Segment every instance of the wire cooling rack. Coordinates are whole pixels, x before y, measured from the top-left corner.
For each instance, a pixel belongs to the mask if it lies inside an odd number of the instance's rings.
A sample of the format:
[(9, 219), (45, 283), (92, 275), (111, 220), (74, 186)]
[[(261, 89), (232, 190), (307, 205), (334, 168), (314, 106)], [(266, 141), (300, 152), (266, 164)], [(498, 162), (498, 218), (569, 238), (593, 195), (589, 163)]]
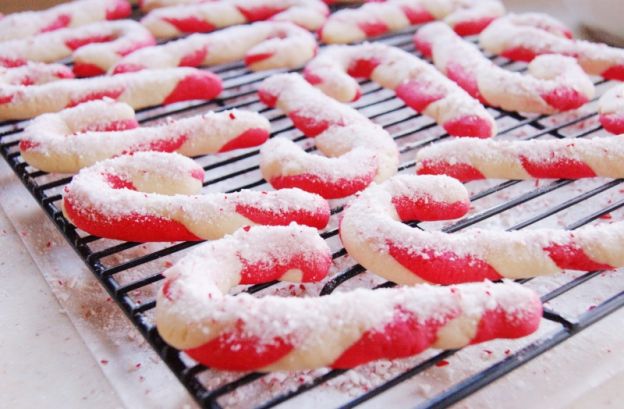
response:
[[(249, 373), (225, 380), (215, 387), (205, 381), (217, 373), (195, 363), (183, 353), (165, 344), (156, 331), (153, 320), (154, 294), (162, 278), (163, 260), (174, 258), (197, 243), (185, 242), (146, 246), (138, 243), (113, 241), (92, 236), (73, 227), (64, 217), (60, 209), (61, 191), (71, 178), (38, 171), (24, 163), (17, 146), (25, 122), (0, 122), (0, 149), (3, 157), (118, 305), (187, 389), (201, 407), (223, 408), (225, 397), (262, 380), (265, 374)], [(578, 181), (558, 180), (541, 182), (501, 181), (473, 182), (469, 184), (475, 209), (466, 219), (433, 226), (451, 232), (495, 221), (516, 210), (521, 217), (505, 229), (520, 229), (549, 220), (571, 209), (575, 219), (565, 223), (567, 229), (574, 229), (609, 216), (624, 206), (624, 194), (600, 205), (593, 202), (604, 193), (618, 190), (623, 180), (600, 180), (588, 185)], [(568, 339), (624, 305), (624, 288), (614, 288), (612, 294), (578, 314), (571, 315), (547, 304), (543, 318), (555, 328), (502, 359), (468, 376), (420, 404), (419, 408), (441, 408), (450, 406)], [(138, 111), (139, 121), (144, 125), (171, 117), (186, 116), (209, 110), (242, 108), (262, 112), (272, 121), (272, 137), (287, 137), (313, 151), (310, 140), (297, 131), (281, 112), (264, 107), (257, 99), (256, 89), (262, 79), (278, 71), (251, 73), (240, 62), (211, 68), (224, 79), (224, 92), (214, 101), (184, 103)], [(413, 172), (415, 152), (421, 147), (449, 137), (444, 131), (429, 119), (415, 113), (388, 91), (369, 81), (362, 81), (363, 96), (354, 106), (388, 130), (399, 145), (401, 154), (400, 172)], [(555, 117), (529, 116), (498, 110), (491, 110), (499, 128), (499, 138), (582, 138), (601, 132), (594, 109)], [(206, 169), (205, 191), (232, 191), (269, 188), (258, 172), (258, 148), (253, 148), (215, 156), (196, 158)], [(321, 233), (332, 248), (337, 270), (316, 295), (326, 295), (366, 274), (363, 268), (352, 261), (340, 245), (335, 227), (344, 202), (334, 201), (330, 226)], [(459, 351), (447, 350), (428, 355), (410, 367), (399, 371), (373, 387), (342, 403), (343, 409), (358, 406), (443, 363)], [(309, 378), (297, 387), (273, 390), (261, 402), (250, 401), (251, 406), (269, 408), (311, 391), (349, 371), (333, 370)], [(574, 290), (600, 279), (601, 272), (596, 271), (568, 277), (544, 293), (541, 301), (552, 303)], [(415, 53), (411, 41), (413, 29), (382, 37), (377, 40)], [(280, 287), (276, 282), (247, 287), (244, 291), (255, 293)], [(498, 58), (492, 58), (498, 64), (514, 70), (524, 70), (526, 66)], [(433, 228), (425, 223), (412, 223), (415, 228)], [(601, 80), (595, 82), (600, 91), (608, 84)], [(560, 198), (544, 202), (547, 197)], [(393, 286), (391, 282), (379, 286)]]

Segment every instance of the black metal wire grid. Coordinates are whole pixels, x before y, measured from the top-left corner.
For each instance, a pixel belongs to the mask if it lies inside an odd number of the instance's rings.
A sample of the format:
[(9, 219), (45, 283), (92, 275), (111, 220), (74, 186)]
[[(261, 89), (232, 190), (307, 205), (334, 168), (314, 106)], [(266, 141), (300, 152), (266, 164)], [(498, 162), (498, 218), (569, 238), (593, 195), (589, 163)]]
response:
[[(5, 122), (0, 124), (0, 151), (9, 165), (115, 301), (200, 405), (204, 407), (223, 408), (223, 397), (262, 379), (266, 374), (248, 373), (214, 387), (208, 387), (201, 375), (209, 372), (209, 368), (196, 364), (181, 352), (166, 345), (157, 332), (151, 315), (155, 306), (152, 289), (146, 299), (139, 294), (143, 289), (154, 288), (162, 278), (159, 262), (197, 244), (189, 242), (163, 244), (159, 247), (145, 247), (138, 243), (118, 242), (95, 237), (78, 230), (65, 219), (60, 210), (61, 190), (71, 179), (60, 175), (50, 175), (32, 168), (23, 161), (17, 148), (24, 122)], [(456, 403), (592, 325), (624, 305), (624, 291), (620, 288), (598, 305), (575, 317), (552, 308), (545, 308), (544, 320), (556, 325), (556, 329), (534, 340), (507, 357), (467, 377), (420, 404), (418, 408), (444, 408)], [(142, 110), (137, 114), (141, 123), (146, 124), (171, 116), (184, 116), (208, 110), (239, 108), (257, 110), (270, 118), (273, 126), (272, 136), (286, 136), (314, 150), (283, 114), (273, 109), (267, 109), (258, 102), (255, 93), (259, 81), (275, 72), (251, 73), (239, 63), (212, 68), (224, 79), (224, 91), (218, 99), (207, 102), (192, 102)], [(409, 109), (390, 92), (369, 81), (363, 81), (363, 97), (354, 105), (373, 120), (388, 129), (400, 147), (402, 161), (400, 172), (413, 172), (415, 151), (421, 147), (448, 137), (435, 123)], [(443, 226), (443, 231), (454, 232), (484, 222), (576, 183), (570, 180), (557, 180), (538, 185), (518, 181), (488, 182), (473, 189), (471, 200), (475, 203), (503, 194), (503, 200), (472, 213), (469, 217)], [(553, 121), (544, 116), (528, 116), (492, 109), (499, 127), (499, 137), (543, 138), (584, 137), (599, 132), (600, 126), (582, 127), (596, 117), (595, 111)], [(218, 156), (198, 158), (207, 172), (206, 190), (236, 191), (247, 188), (268, 188), (258, 173), (258, 149), (248, 149)], [(336, 220), (344, 202), (337, 201), (332, 206), (333, 222), (321, 235), (332, 243), (334, 261), (343, 267), (325, 283), (319, 295), (326, 295), (365, 272), (362, 267), (352, 262), (337, 240)], [(533, 225), (618, 187), (624, 180), (600, 181), (553, 205), (540, 207), (539, 211), (513, 225), (509, 229), (520, 229)], [(447, 350), (432, 355), (349, 401), (342, 403), (341, 408), (351, 408), (366, 402), (437, 365), (456, 354), (458, 350)], [(266, 400), (257, 403), (256, 407), (269, 408), (310, 391), (347, 372), (343, 370), (332, 370), (294, 388), (275, 392)], [(602, 272), (596, 271), (576, 276), (542, 295), (543, 303), (553, 301), (599, 276)], [(621, 199), (589, 211), (567, 225), (567, 229), (575, 229), (624, 207), (624, 197), (620, 194)], [(411, 42), (412, 29), (382, 37), (380, 41), (414, 52)], [(244, 291), (256, 293), (279, 285), (275, 282), (247, 287)], [(496, 58), (496, 62), (511, 69), (524, 70), (523, 65)], [(415, 228), (426, 228), (423, 223), (411, 223)], [(124, 273), (139, 270), (139, 275), (133, 273), (124, 278)], [(603, 87), (606, 81), (597, 81), (596, 86)], [(388, 282), (378, 286), (393, 286)]]

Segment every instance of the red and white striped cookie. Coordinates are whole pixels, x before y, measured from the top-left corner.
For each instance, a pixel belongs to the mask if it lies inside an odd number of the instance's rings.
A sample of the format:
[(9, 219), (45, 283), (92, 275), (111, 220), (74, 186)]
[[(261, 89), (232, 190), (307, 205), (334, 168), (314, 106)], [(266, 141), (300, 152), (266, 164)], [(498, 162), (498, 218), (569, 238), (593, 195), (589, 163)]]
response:
[(272, 108), (276, 106), (287, 114), (295, 126), (307, 136), (315, 137), (316, 147), (328, 157), (313, 155), (303, 150), (293, 142), (284, 138), (275, 138), (270, 140), (261, 148), (260, 169), (264, 178), (276, 189), (295, 187), (318, 194), (326, 198), (339, 198), (348, 196), (363, 189), (374, 181), (381, 182), (396, 173), (398, 164), (398, 148), (390, 135), (380, 126), (375, 124), (356, 110), (329, 97), (308, 83), (299, 74), (282, 74), (269, 77), (260, 85), (259, 92), (260, 100)]
[(61, 64), (54, 64), (32, 63), (13, 68), (0, 67), (0, 84), (29, 86), (30, 85), (39, 85), (63, 79), (69, 79), (74, 78), (71, 68)]
[(78, 228), (96, 236), (126, 241), (144, 242), (149, 241), (187, 241), (210, 240), (219, 238), (241, 227), (258, 224), (275, 225), (285, 225), (294, 222), (319, 228), (325, 227), (329, 218), (329, 207), (326, 201), (319, 196), (296, 189), (265, 192), (247, 190), (229, 194), (214, 193), (200, 194), (204, 175), (203, 168), (191, 159), (175, 153), (151, 152), (139, 152), (102, 161), (81, 170), (64, 190), (63, 201), (63, 213)]
[(546, 54), (558, 54), (575, 58), (583, 69), (589, 74), (602, 76), (606, 79), (624, 80), (624, 50), (598, 43), (572, 39), (572, 33), (560, 22), (545, 14), (537, 13), (527, 13), (523, 14), (510, 14), (497, 20), (481, 33), (480, 40), (480, 45), (486, 50), (513, 60), (526, 61), (532, 61), (536, 56)]
[(518, 141), (478, 141), (456, 140), (438, 143), (421, 149), (417, 155), (417, 174), (445, 174), (463, 181), (490, 178), (512, 179), (553, 178), (575, 179), (599, 176), (603, 177), (618, 178), (624, 177), (624, 147), (618, 138), (595, 138), (593, 139), (561, 139)]
[(259, 22), (251, 24), (231, 27), (208, 34), (195, 34), (185, 38), (157, 46), (144, 48), (129, 55), (119, 61), (112, 69), (113, 73), (136, 71), (146, 68), (161, 68), (181, 66), (207, 66), (244, 60), (248, 67), (253, 70), (262, 70), (276, 68), (297, 68), (303, 65), (315, 55), (317, 46), (314, 36), (304, 29), (289, 22)]
[(321, 0), (216, 0), (206, 2), (161, 8), (150, 11), (141, 21), (156, 37), (164, 39), (175, 37), (190, 33), (203, 32), (208, 32), (234, 25), (269, 19), (274, 20), (292, 22), (311, 31), (319, 29), (326, 20), (329, 10)]
[[(444, 208), (467, 210), (466, 194), (458, 181), (454, 181), (458, 186), (454, 187), (448, 180), (425, 179), (425, 188), (417, 187), (401, 190), (390, 188), (385, 184), (372, 186), (363, 192), (345, 209), (340, 228), (340, 236), (345, 248), (352, 257), (369, 270), (402, 285), (424, 282), (447, 284), (507, 278), (517, 279), (559, 273), (562, 269), (591, 270), (610, 269), (624, 266), (624, 222), (585, 228), (573, 231), (554, 229), (544, 229), (513, 231), (499, 231), (472, 229), (451, 234), (437, 231), (428, 231), (413, 228), (400, 222), (423, 218), (421, 206), (430, 206), (444, 218), (453, 218), (461, 215), (461, 211), (449, 213), (444, 217)], [(412, 195), (406, 199), (406, 191)], [(413, 176), (417, 181), (420, 176)]]
[(320, 31), (320, 39), (326, 43), (350, 43), (360, 41), (386, 33), (400, 30), (415, 25), (438, 19), (442, 19), (454, 29), (459, 35), (472, 35), (480, 32), (495, 19), (503, 15), (505, 11), (504, 6), (497, 0), (389, 0), (379, 3), (373, 1), (358, 8), (341, 10), (332, 14)]
[(101, 160), (121, 155), (142, 151), (178, 152), (186, 156), (196, 156), (223, 152), (260, 145), (268, 139), (270, 128), (268, 120), (258, 113), (238, 110), (223, 111), (218, 113), (208, 112), (195, 116), (182, 119), (169, 121), (159, 126), (138, 128), (133, 109), (128, 104), (107, 100), (98, 100), (84, 103), (57, 113), (44, 114), (33, 120), (25, 129), (19, 146), (21, 154), (28, 164), (38, 169), (49, 172), (74, 173)]
[(63, 4), (41, 11), (28, 11), (0, 16), (0, 41), (4, 41), (27, 37), (69, 27), (76, 27), (99, 21), (126, 18), (131, 14), (131, 5), (125, 0), (80, 0)]
[(63, 80), (35, 86), (14, 86), (6, 85), (0, 86), (0, 120), (32, 118), (44, 113), (55, 112), (87, 101), (108, 98), (126, 103), (136, 109), (188, 100), (199, 99), (209, 100), (216, 97), (222, 90), (220, 78), (211, 72), (189, 68), (171, 68), (173, 69), (151, 70), (96, 78)]
[(481, 53), (475, 45), (464, 40), (442, 23), (431, 23), (419, 30), (414, 37), (415, 45), (425, 54), (429, 54), (440, 71), (456, 82), (470, 94), (486, 104), (510, 111), (543, 113), (547, 114), (579, 108), (595, 95), (593, 83), (573, 58), (557, 55), (544, 55), (533, 60), (528, 67), (529, 75), (509, 71), (496, 65)]
[(483, 283), (447, 287), (421, 286), (374, 290), (361, 288), (348, 292), (338, 292), (322, 297), (289, 297), (265, 296), (260, 298), (244, 293), (232, 296), (227, 291), (239, 284), (256, 284), (276, 280), (299, 282), (321, 281), (331, 265), (331, 251), (314, 230), (294, 225), (286, 227), (256, 227), (240, 230), (230, 236), (200, 245), (164, 273), (166, 279), (157, 296), (156, 323), (159, 333), (167, 343), (185, 352), (196, 361), (215, 369), (235, 371), (277, 371), (311, 369), (323, 367), (350, 368), (375, 360), (403, 358), (417, 354), (429, 348), (456, 348), (497, 338), (518, 338), (527, 335), (538, 329), (543, 309), (539, 298), (532, 290), (511, 282), (499, 284)]
[(624, 134), (624, 85), (617, 85), (608, 90), (600, 99), (598, 105), (599, 119), (604, 129), (613, 134)]
[(370, 78), (382, 86), (393, 90), (410, 107), (431, 117), (450, 134), (455, 136), (490, 137), (496, 134), (496, 125), (494, 120), (484, 107), (459, 86), (436, 70), (432, 65), (398, 48), (378, 43), (366, 43), (361, 45), (345, 46), (331, 46), (326, 48), (306, 66), (304, 73), (305, 78), (324, 92), (340, 101), (347, 102), (358, 99), (361, 95), (359, 85), (355, 77)]
[(140, 24), (130, 20), (111, 21), (99, 22), (79, 27), (62, 29), (25, 39), (8, 41), (0, 44), (0, 65), (12, 67), (22, 65), (28, 61), (47, 62), (54, 62), (73, 55), (73, 71), (78, 76), (93, 76), (103, 74), (122, 57), (140, 48), (152, 45), (156, 42), (151, 33)]

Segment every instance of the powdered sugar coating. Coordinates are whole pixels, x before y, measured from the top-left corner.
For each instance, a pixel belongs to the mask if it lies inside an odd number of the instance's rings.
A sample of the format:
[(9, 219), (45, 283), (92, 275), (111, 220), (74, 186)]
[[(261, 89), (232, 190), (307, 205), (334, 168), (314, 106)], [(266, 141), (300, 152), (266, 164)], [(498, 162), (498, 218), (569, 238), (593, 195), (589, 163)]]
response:
[(461, 217), (467, 213), (470, 207), (468, 194), (463, 185), (456, 180), (445, 176), (430, 176), (398, 175), (381, 184), (371, 186), (357, 196), (346, 208), (340, 224), (340, 237), (345, 248), (350, 255), (368, 270), (385, 278), (400, 284), (413, 284), (425, 281), (400, 265), (387, 251), (388, 244), (392, 241), (403, 241), (418, 231), (402, 224), (401, 221), (416, 220), (443, 220)]
[(530, 61), (538, 55), (547, 54), (559, 54), (575, 58), (583, 69), (588, 73), (594, 75), (600, 75), (608, 79), (624, 80), (624, 50), (606, 45), (571, 38), (571, 32), (561, 23), (547, 15), (539, 13), (525, 13), (523, 14), (510, 14), (497, 20), (481, 33), (480, 44), (487, 51), (515, 60)]
[(133, 53), (122, 59), (111, 69), (113, 73), (132, 71), (148, 68), (163, 68), (181, 66), (207, 66), (244, 60), (251, 70), (263, 70), (275, 68), (298, 68), (315, 55), (317, 46), (314, 36), (307, 31), (289, 22), (258, 22), (251, 24), (231, 27), (208, 34), (194, 34), (188, 37), (157, 46), (145, 48)]
[(544, 113), (546, 114), (578, 108), (594, 96), (593, 83), (573, 58), (556, 55), (547, 55), (538, 57), (529, 64), (529, 75), (511, 72), (496, 65), (484, 56), (476, 46), (463, 40), (445, 25), (441, 23), (431, 23), (419, 30), (414, 37), (415, 44), (423, 51), (430, 51), (436, 67), (474, 96), (487, 104), (512, 111)]
[[(379, 43), (366, 43), (361, 45), (347, 46), (331, 46), (326, 48), (306, 66), (305, 75), (306, 79), (329, 95), (343, 102), (352, 101), (360, 97), (360, 88), (358, 82), (352, 77), (369, 77), (384, 87), (397, 91), (398, 97), (404, 100), (409, 106), (418, 111), (430, 116), (453, 135), (462, 136), (491, 137), (496, 134), (496, 125), (494, 120), (484, 107), (459, 86), (436, 70), (432, 65), (400, 49)], [(461, 123), (465, 126), (456, 127), (452, 124)], [(468, 122), (476, 124), (471, 128)]]
[(313, 87), (297, 74), (279, 74), (264, 80), (259, 89), (260, 99), (271, 106), (275, 105), (289, 115), (296, 127), (309, 136), (316, 136), (317, 146), (328, 158), (311, 155), (289, 141), (275, 138), (264, 145), (261, 151), (260, 168), (264, 178), (275, 187), (298, 187), (321, 195), (327, 198), (346, 197), (364, 188), (373, 181), (382, 181), (396, 173), (398, 162), (398, 147), (387, 132), (354, 109), (338, 102)]
[(27, 85), (39, 85), (62, 79), (70, 79), (74, 77), (72, 69), (62, 64), (47, 64), (30, 62), (22, 66), (11, 68), (0, 67), (0, 84), (29, 86)]
[[(382, 185), (369, 188), (353, 201), (345, 211), (340, 228), (340, 237), (349, 254), (369, 270), (399, 283), (416, 283), (424, 281), (446, 284), (507, 278), (524, 278), (558, 273), (564, 269), (575, 269), (589, 271), (614, 268), (624, 266), (624, 255), (620, 250), (624, 242), (624, 222), (583, 228), (575, 231), (568, 231), (557, 229), (544, 229), (513, 231), (503, 231), (472, 229), (451, 234), (443, 232), (415, 229), (399, 222), (419, 218), (401, 216), (396, 202), (391, 199), (391, 195), (383, 192)], [(428, 205), (435, 209), (443, 204), (453, 204), (446, 198), (428, 200)], [(450, 191), (449, 187), (438, 186), (439, 190)], [(445, 218), (461, 216), (462, 212)], [(419, 182), (416, 175), (414, 183)]]
[(98, 22), (73, 28), (66, 28), (40, 34), (31, 38), (7, 41), (0, 44), (0, 65), (16, 66), (24, 64), (28, 61), (45, 62), (55, 62), (73, 55), (74, 65), (74, 73), (79, 76), (91, 76), (105, 73), (108, 69), (123, 56), (137, 49), (154, 44), (154, 39), (149, 31), (137, 22), (128, 20)]
[(348, 43), (361, 41), (367, 38), (403, 29), (412, 25), (424, 23), (436, 19), (442, 19), (461, 35), (470, 35), (477, 34), (493, 20), (503, 15), (505, 11), (504, 6), (497, 0), (389, 0), (382, 2), (371, 2), (354, 9), (343, 9), (332, 14), (321, 30), (321, 40), (326, 43)]
[(483, 178), (518, 179), (545, 178), (576, 178), (600, 176), (614, 178), (624, 177), (624, 147), (619, 139), (606, 137), (589, 139), (566, 139), (515, 141), (493, 141), (457, 140), (438, 143), (421, 149), (417, 155), (417, 174), (446, 174), (464, 181)]
[(604, 129), (613, 134), (624, 134), (624, 85), (617, 85), (608, 90), (600, 99), (598, 106), (599, 119)]
[(58, 81), (36, 86), (0, 86), (0, 119), (25, 119), (49, 112), (56, 112), (86, 101), (101, 99), (106, 97), (127, 103), (135, 109), (193, 99), (212, 99), (221, 92), (221, 81), (217, 76), (209, 72), (190, 68), (175, 68), (171, 69), (153, 70), (95, 78)]
[(263, 143), (268, 137), (271, 128), (268, 120), (259, 114), (250, 111), (234, 110), (218, 112), (208, 112), (191, 117), (168, 122), (162, 125), (153, 127), (138, 128), (133, 109), (127, 104), (108, 99), (87, 102), (60, 112), (41, 115), (31, 122), (25, 129), (20, 145), (21, 156), (33, 167), (49, 172), (73, 173), (98, 161), (127, 153), (149, 150), (171, 152), (175, 151), (188, 156), (196, 156), (215, 153), (237, 148), (255, 146)]
[[(320, 28), (329, 13), (327, 6), (320, 0), (230, 0), (226, 1), (219, 0), (207, 2), (184, 4), (156, 9), (149, 12), (141, 21), (157, 38), (170, 38), (180, 36), (186, 33), (201, 32), (207, 32), (234, 25), (269, 19), (279, 21), (290, 21), (306, 29), (313, 31)], [(146, 2), (144, 7), (153, 8), (152, 2)]]
[(5, 15), (0, 20), (0, 41), (5, 41), (32, 36), (41, 33), (56, 30), (67, 27), (76, 27), (102, 20), (108, 20), (128, 17), (131, 12), (130, 4), (125, 0), (79, 0), (63, 4), (40, 11), (29, 11)]
[[(486, 283), (443, 288), (427, 286), (378, 290), (360, 289), (318, 298), (307, 298), (267, 296), (259, 298), (244, 293), (237, 296), (226, 295), (228, 290), (239, 283), (259, 283), (274, 279), (293, 281), (318, 281), (326, 275), (330, 260), (329, 247), (311, 230), (292, 225), (287, 227), (254, 228), (237, 232), (221, 240), (208, 243), (196, 249), (165, 272), (166, 280), (158, 295), (156, 321), (161, 336), (175, 347), (184, 350), (195, 359), (214, 368), (234, 370), (294, 370), (329, 366), (346, 368), (377, 359), (413, 355), (431, 346), (452, 348), (497, 337), (519, 337), (534, 331), (540, 323), (541, 307), (538, 298), (532, 291), (513, 283), (496, 284)], [(250, 266), (263, 265), (252, 276), (243, 273)], [(486, 335), (481, 330), (481, 320), (494, 329)], [(286, 275), (283, 269), (295, 266), (296, 274), (290, 269)], [(503, 318), (491, 319), (494, 311)], [(366, 345), (370, 347), (365, 351), (359, 350)]]
[(326, 226), (329, 216), (328, 203), (318, 196), (295, 189), (272, 192), (244, 191), (228, 194), (217, 193), (198, 195), (203, 179), (203, 169), (190, 159), (175, 153), (147, 152), (138, 152), (132, 155), (125, 155), (103, 161), (80, 171), (66, 188), (63, 200), (63, 210), (68, 219), (80, 228), (96, 235), (128, 241), (168, 241), (214, 239), (232, 232), (242, 226), (258, 224), (287, 224), (294, 221), (320, 228)]

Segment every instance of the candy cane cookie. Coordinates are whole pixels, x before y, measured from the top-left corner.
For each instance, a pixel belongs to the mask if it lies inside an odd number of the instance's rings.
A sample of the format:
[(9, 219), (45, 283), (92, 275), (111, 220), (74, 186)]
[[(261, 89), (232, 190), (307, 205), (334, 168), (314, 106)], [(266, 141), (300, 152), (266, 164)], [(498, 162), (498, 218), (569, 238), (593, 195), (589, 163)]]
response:
[(25, 129), (19, 146), (21, 154), (27, 163), (38, 169), (49, 172), (74, 173), (101, 160), (138, 151), (147, 151), (177, 152), (187, 156), (196, 156), (216, 153), (260, 145), (268, 139), (270, 128), (268, 120), (259, 114), (250, 111), (234, 110), (223, 111), (218, 113), (210, 112), (182, 119), (169, 121), (159, 126), (138, 128), (133, 109), (128, 105), (110, 100), (98, 100), (84, 103), (57, 113), (44, 114), (33, 120)]
[[(169, 7), (196, 3), (200, 1), (196, 0), (140, 0), (139, 2), (140, 6), (143, 11), (150, 11), (157, 8)], [(358, 3), (362, 3), (362, 0), (323, 0), (327, 5), (339, 4)], [(260, 6), (263, 3), (268, 5), (272, 5), (267, 1), (265, 0), (257, 1)], [(257, 9), (259, 10), (254, 13), (257, 14), (260, 12), (260, 8)]]
[(220, 78), (210, 72), (187, 67), (158, 70), (148, 70), (132, 73), (85, 79), (74, 79), (59, 81), (33, 86), (22, 86), (0, 85), (0, 119), (25, 119), (34, 117), (44, 113), (55, 112), (87, 101), (101, 99), (107, 97), (128, 104), (136, 109), (188, 100), (199, 99), (209, 100), (217, 96), (222, 90)]
[(338, 292), (322, 297), (293, 297), (265, 296), (260, 298), (244, 293), (234, 296), (227, 293), (235, 285), (263, 283), (273, 280), (297, 282), (319, 281), (324, 278), (331, 263), (331, 251), (313, 229), (291, 225), (286, 227), (255, 227), (239, 230), (230, 236), (200, 245), (166, 271), (164, 283), (157, 296), (156, 323), (159, 333), (167, 343), (185, 352), (196, 361), (215, 369), (238, 371), (277, 371), (311, 369), (323, 367), (350, 368), (375, 360), (402, 358), (418, 354), (428, 348), (456, 348), (497, 338), (517, 338), (528, 335), (538, 328), (542, 312), (540, 300), (532, 290), (511, 282), (499, 284), (481, 283), (444, 287), (426, 285), (374, 290), (361, 288), (348, 292)]
[(60, 64), (27, 63), (28, 64), (13, 68), (0, 67), (0, 84), (29, 86), (27, 85), (39, 85), (58, 80), (75, 78), (70, 67)]
[(560, 22), (547, 15), (539, 13), (527, 13), (523, 14), (510, 14), (497, 20), (481, 33), (480, 40), (481, 47), (490, 52), (513, 60), (526, 61), (531, 61), (537, 56), (545, 54), (559, 54), (575, 58), (579, 64), (588, 74), (601, 76), (606, 79), (624, 80), (624, 50), (602, 44), (572, 39), (572, 33)]
[(138, 152), (131, 155), (124, 155), (102, 161), (81, 170), (65, 189), (63, 197), (63, 213), (78, 228), (96, 236), (126, 241), (192, 241), (217, 239), (241, 227), (258, 224), (269, 225), (285, 225), (294, 222), (319, 228), (325, 227), (329, 218), (329, 207), (326, 201), (319, 196), (295, 189), (266, 192), (246, 190), (229, 194), (216, 193), (200, 194), (204, 173), (203, 168), (190, 159), (176, 153), (150, 152)]
[(31, 38), (8, 41), (0, 44), (0, 65), (12, 67), (22, 65), (28, 61), (47, 62), (54, 62), (73, 55), (74, 64), (73, 69), (76, 76), (93, 76), (102, 74), (122, 57), (140, 48), (154, 44), (155, 40), (149, 31), (140, 24), (129, 20), (99, 22), (75, 28), (68, 28), (38, 35)]
[(69, 27), (76, 27), (99, 21), (126, 18), (131, 14), (131, 5), (125, 0), (80, 0), (63, 4), (41, 11), (29, 11), (0, 16), (0, 41), (4, 41), (34, 36), (35, 35)]
[(234, 25), (243, 24), (261, 20), (289, 21), (311, 31), (319, 29), (325, 21), (329, 11), (326, 5), (319, 0), (216, 0), (206, 2), (161, 8), (150, 11), (140, 22), (158, 38), (165, 39), (182, 36), (189, 33), (208, 32)]
[(518, 141), (478, 141), (456, 140), (438, 143), (421, 149), (417, 155), (417, 174), (445, 174), (463, 181), (491, 178), (509, 179), (556, 178), (573, 179), (599, 176), (613, 178), (624, 178), (624, 147), (619, 139), (606, 137), (590, 139), (561, 139)]
[(424, 53), (430, 52), (436, 67), (474, 97), (489, 105), (502, 108), (509, 111), (549, 114), (578, 108), (594, 96), (594, 84), (573, 58), (557, 55), (543, 55), (533, 60), (528, 67), (529, 75), (509, 71), (496, 65), (483, 55), (477, 47), (458, 36), (443, 23), (430, 23), (418, 31), (414, 37), (415, 45)]
[(599, 120), (604, 129), (613, 134), (624, 134), (624, 86), (620, 85), (617, 85), (608, 90), (600, 99), (598, 104)]
[(494, 120), (484, 107), (459, 86), (436, 70), (432, 65), (398, 48), (378, 43), (367, 43), (353, 46), (341, 45), (327, 47), (307, 65), (304, 74), (306, 79), (327, 94), (341, 101), (346, 102), (358, 99), (361, 94), (358, 82), (352, 77), (361, 77), (370, 78), (384, 87), (394, 90), (399, 98), (415, 110), (431, 117), (450, 134), (455, 136), (490, 137), (496, 134), (496, 125)]
[(505, 11), (503, 5), (497, 0), (388, 0), (382, 3), (372, 2), (355, 9), (346, 9), (335, 12), (328, 19), (320, 31), (320, 39), (326, 43), (350, 43), (360, 41), (389, 32), (399, 31), (412, 25), (420, 24), (441, 18), (454, 29), (459, 35), (469, 35), (478, 34), (493, 20), (503, 15)]
[[(440, 213), (446, 207), (466, 209), (460, 206), (452, 207), (457, 203), (464, 207), (464, 191), (443, 180), (429, 179), (424, 182), (438, 187), (422, 191), (427, 193), (423, 199), (419, 189), (413, 188), (408, 191), (411, 195), (406, 197), (405, 192), (392, 187), (391, 180), (384, 184), (371, 186), (354, 199), (345, 210), (340, 226), (340, 237), (347, 252), (365, 268), (388, 279), (401, 284), (412, 284), (425, 281), (440, 284), (452, 284), (465, 282), (511, 278), (517, 279), (559, 273), (562, 269), (591, 270), (611, 269), (624, 266), (624, 253), (620, 250), (624, 244), (624, 222), (583, 228), (573, 231), (557, 229), (544, 229), (513, 231), (499, 231), (472, 229), (451, 234), (437, 231), (428, 231), (413, 228), (400, 222), (419, 218), (419, 205), (434, 201), (434, 210), (441, 202)], [(462, 213), (449, 212), (448, 218), (456, 217)]]
[(144, 48), (133, 53), (120, 60), (112, 69), (113, 73), (136, 71), (146, 68), (161, 68), (181, 66), (207, 66), (244, 60), (250, 70), (262, 70), (276, 68), (297, 68), (303, 65), (315, 55), (317, 46), (314, 36), (306, 30), (288, 22), (258, 22), (252, 24), (231, 27), (208, 34), (194, 34), (188, 37), (157, 46)]
[(263, 81), (259, 89), (260, 100), (269, 106), (278, 108), (286, 113), (296, 127), (309, 137), (314, 137), (317, 148), (328, 157), (310, 154), (304, 151), (293, 142), (284, 138), (274, 138), (261, 147), (260, 169), (264, 178), (276, 189), (295, 187), (318, 194), (326, 198), (336, 198), (345, 197), (363, 189), (374, 181), (382, 181), (396, 173), (398, 164), (398, 149), (392, 138), (387, 132), (354, 109), (327, 96), (307, 82), (299, 74), (282, 74), (272, 76)]

